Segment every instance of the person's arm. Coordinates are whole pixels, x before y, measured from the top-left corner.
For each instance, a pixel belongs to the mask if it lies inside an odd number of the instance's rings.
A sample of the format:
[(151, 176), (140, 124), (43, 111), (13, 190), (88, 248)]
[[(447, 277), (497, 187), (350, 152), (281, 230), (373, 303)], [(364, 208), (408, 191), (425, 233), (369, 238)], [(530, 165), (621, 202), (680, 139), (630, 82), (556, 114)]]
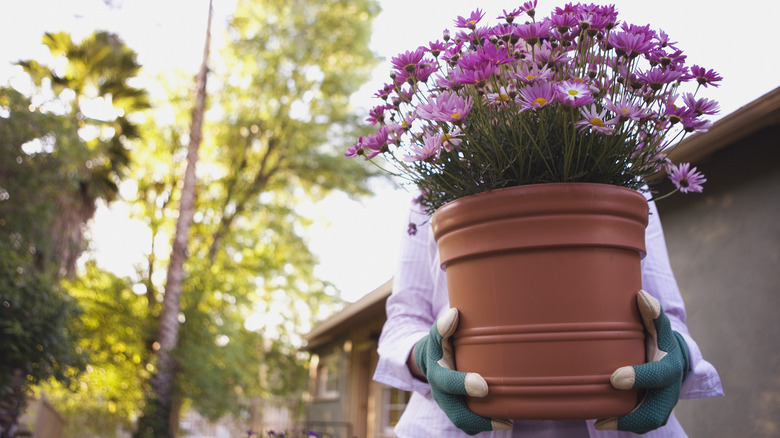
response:
[(415, 232), (404, 236), (399, 265), (394, 279), (393, 290), (387, 302), (387, 320), (380, 337), (378, 349), (380, 359), (373, 379), (403, 390), (415, 391), (423, 395), (432, 397), (442, 411), (457, 428), (471, 435), (485, 431), (511, 428), (511, 422), (504, 420), (492, 420), (473, 413), (466, 406), (464, 396), (485, 396), (488, 390), (486, 382), (478, 374), (455, 371), (450, 338), (457, 327), (457, 309), (449, 309), (437, 318), (437, 309), (443, 308), (446, 303), (434, 304), (435, 287), (434, 272), (438, 273), (436, 251), (427, 217), (413, 212), (411, 220), (418, 225)]
[(685, 321), (685, 307), (670, 265), (659, 217), (655, 204), (650, 202), (650, 218), (645, 239), (647, 254), (642, 263), (643, 290), (638, 294), (638, 305), (647, 333), (647, 363), (621, 367), (612, 374), (611, 383), (616, 389), (629, 389), (640, 388), (645, 390), (643, 399), (634, 411), (622, 417), (598, 420), (596, 429), (609, 430), (620, 430), (638, 433), (645, 433), (665, 425), (679, 399), (684, 395), (690, 395), (692, 390), (712, 396), (722, 395), (719, 378), (712, 365), (703, 360), (697, 345), (690, 336)]
[(659, 300), (670, 321), (671, 328), (682, 336), (690, 353), (689, 372), (682, 386), (680, 397), (684, 399), (722, 396), (723, 392), (719, 376), (713, 365), (705, 360), (698, 345), (692, 337), (686, 324), (686, 314), (685, 305), (673, 272), (671, 266), (659, 214), (654, 202), (649, 202), (650, 211), (649, 222), (646, 233), (646, 241), (647, 255), (642, 261), (642, 277), (643, 289)]
[(430, 270), (431, 258), (429, 218), (413, 206), (410, 215), (410, 223), (416, 224), (416, 233), (404, 232), (401, 236), (402, 241), (397, 268), (393, 280), (393, 291), (386, 304), (387, 320), (383, 328), (378, 345), (379, 360), (374, 377), (375, 380), (406, 391), (415, 391), (425, 395), (430, 393), (430, 386), (422, 379), (414, 377), (409, 367), (413, 347), (418, 341), (427, 335), (436, 318), (432, 302), (434, 285)]

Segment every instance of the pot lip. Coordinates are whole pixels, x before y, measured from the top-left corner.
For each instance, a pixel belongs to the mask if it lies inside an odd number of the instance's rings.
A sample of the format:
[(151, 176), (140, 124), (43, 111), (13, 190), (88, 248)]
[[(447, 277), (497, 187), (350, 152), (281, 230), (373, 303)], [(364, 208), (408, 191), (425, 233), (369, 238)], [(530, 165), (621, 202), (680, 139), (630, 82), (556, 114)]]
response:
[[(570, 210), (579, 200), (593, 205), (595, 210), (607, 212), (642, 222), (646, 227), (649, 210), (648, 202), (644, 195), (636, 190), (621, 186), (601, 183), (575, 182), (555, 182), (515, 186), (489, 190), (453, 200), (436, 210), (430, 218), (435, 238), (441, 235), (453, 227), (482, 221), (488, 218), (499, 218), (517, 215), (560, 214)], [(566, 202), (559, 201), (566, 197)]]

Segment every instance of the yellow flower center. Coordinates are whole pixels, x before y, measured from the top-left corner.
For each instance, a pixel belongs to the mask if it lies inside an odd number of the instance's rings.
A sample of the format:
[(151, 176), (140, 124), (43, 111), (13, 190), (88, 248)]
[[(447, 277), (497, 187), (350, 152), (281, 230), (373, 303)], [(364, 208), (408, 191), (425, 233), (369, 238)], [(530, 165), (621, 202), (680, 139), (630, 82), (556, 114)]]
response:
[(547, 99), (546, 99), (542, 97), (539, 97), (532, 101), (533, 104), (545, 105), (547, 103)]
[(460, 117), (459, 112), (456, 112), (451, 115), (451, 118), (456, 120), (460, 119)]
[(530, 74), (529, 74), (524, 77), (528, 80), (529, 80), (529, 81), (534, 79), (534, 75)]
[(499, 93), (496, 97), (496, 100), (502, 102), (508, 101), (509, 100), (509, 96), (507, 94), (503, 94)]
[(622, 109), (621, 110), (622, 114), (626, 114), (628, 113), (628, 109), (624, 108)]
[(589, 121), (590, 124), (594, 126), (603, 127), (604, 125), (604, 123), (602, 119), (598, 118), (591, 118)]
[(568, 89), (568, 94), (574, 96), (576, 96), (580, 93), (575, 89), (570, 89), (569, 91)]

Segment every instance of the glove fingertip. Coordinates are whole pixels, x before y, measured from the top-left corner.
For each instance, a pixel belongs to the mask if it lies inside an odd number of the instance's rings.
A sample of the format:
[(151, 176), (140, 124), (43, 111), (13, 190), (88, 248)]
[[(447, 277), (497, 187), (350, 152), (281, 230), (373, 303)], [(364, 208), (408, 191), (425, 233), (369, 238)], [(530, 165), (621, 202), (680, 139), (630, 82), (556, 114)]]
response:
[(636, 374), (635, 370), (633, 366), (625, 366), (617, 369), (610, 377), (610, 381), (613, 387), (617, 389), (626, 390), (634, 388), (636, 381)]
[(638, 307), (646, 326), (652, 327), (652, 321), (660, 316), (662, 307), (659, 301), (654, 297), (644, 290), (640, 290), (638, 296)]
[(594, 425), (595, 429), (599, 430), (608, 431), (614, 431), (618, 429), (618, 424), (616, 418), (610, 418), (608, 419), (601, 419), (597, 421)]
[(479, 374), (475, 373), (467, 373), (465, 377), (464, 383), (466, 391), (469, 396), (476, 397), (485, 397), (488, 393), (488, 387), (486, 381)]
[(436, 327), (439, 334), (445, 339), (452, 335), (457, 327), (459, 319), (458, 310), (455, 308), (450, 308), (436, 320)]
[(500, 419), (491, 419), (491, 425), (494, 431), (509, 430), (513, 428), (512, 422), (508, 420)]

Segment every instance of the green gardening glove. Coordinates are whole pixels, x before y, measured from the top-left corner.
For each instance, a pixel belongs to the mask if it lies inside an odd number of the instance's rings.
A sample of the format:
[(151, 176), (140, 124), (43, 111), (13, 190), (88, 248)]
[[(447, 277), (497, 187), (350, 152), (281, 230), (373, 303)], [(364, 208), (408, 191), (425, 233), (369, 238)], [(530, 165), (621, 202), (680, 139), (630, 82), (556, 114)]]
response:
[(688, 372), (690, 354), (686, 343), (681, 334), (672, 330), (670, 322), (658, 300), (644, 291), (640, 291), (638, 297), (638, 305), (647, 333), (647, 363), (642, 365), (628, 366), (617, 369), (611, 376), (611, 384), (618, 389), (630, 389), (637, 388), (646, 389), (645, 396), (636, 409), (623, 417), (599, 420), (596, 424), (596, 428), (602, 430), (620, 430), (642, 434), (665, 425), (679, 399), (682, 384)]
[(464, 396), (483, 397), (488, 393), (487, 383), (479, 374), (454, 371), (454, 356), (450, 338), (457, 328), (458, 322), (458, 311), (452, 307), (438, 319), (431, 329), (429, 335), (418, 341), (413, 350), (414, 358), (417, 366), (426, 378), (430, 385), (433, 398), (456, 427), (471, 436), (484, 431), (499, 430), (509, 430), (512, 426), (510, 421), (491, 419), (477, 415), (468, 409), (465, 403)]

